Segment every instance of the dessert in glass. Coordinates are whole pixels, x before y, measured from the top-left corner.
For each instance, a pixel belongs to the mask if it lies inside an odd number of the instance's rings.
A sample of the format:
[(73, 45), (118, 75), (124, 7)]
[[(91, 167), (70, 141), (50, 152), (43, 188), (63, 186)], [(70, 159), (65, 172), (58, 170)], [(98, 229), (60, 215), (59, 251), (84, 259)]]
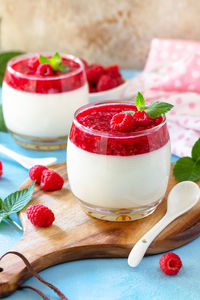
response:
[[(81, 60), (71, 55), (61, 54), (46, 54), (46, 57), (38, 54), (29, 54), (16, 57), (9, 61), (5, 74), (2, 90), (2, 98), (3, 112), (6, 125), (8, 129), (18, 143), (25, 147), (36, 149), (49, 150), (62, 148), (66, 146), (67, 137), (73, 117), (73, 115), (77, 108), (88, 103), (88, 88), (84, 66)], [(52, 66), (48, 63), (53, 57)], [(41, 63), (40, 58), (43, 58), (44, 62)]]
[(87, 214), (100, 219), (112, 221), (129, 221), (145, 217), (153, 212), (164, 197), (167, 188), (170, 171), (170, 166), (171, 156), (169, 135), (167, 127), (165, 115), (152, 118), (146, 112), (138, 110), (135, 104), (128, 101), (114, 100), (116, 101), (105, 101), (93, 103), (82, 107), (76, 111), (73, 121), (68, 139), (67, 154), (67, 167), (69, 182), (73, 193)]

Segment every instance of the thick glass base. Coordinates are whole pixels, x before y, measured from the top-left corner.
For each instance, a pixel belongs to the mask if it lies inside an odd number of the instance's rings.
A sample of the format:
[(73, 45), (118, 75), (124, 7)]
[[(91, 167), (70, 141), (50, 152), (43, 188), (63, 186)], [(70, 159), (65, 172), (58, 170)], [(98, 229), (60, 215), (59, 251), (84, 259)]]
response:
[(119, 209), (101, 208), (93, 206), (78, 199), (79, 202), (82, 208), (89, 216), (103, 220), (121, 222), (133, 221), (139, 219), (143, 218), (153, 213), (159, 204), (161, 203), (162, 199), (159, 200), (148, 206), (138, 207), (137, 208)]
[(23, 147), (36, 150), (42, 150), (46, 151), (55, 150), (66, 148), (67, 140), (67, 136), (55, 138), (39, 138), (27, 136), (22, 135), (11, 132), (12, 135), (17, 143)]

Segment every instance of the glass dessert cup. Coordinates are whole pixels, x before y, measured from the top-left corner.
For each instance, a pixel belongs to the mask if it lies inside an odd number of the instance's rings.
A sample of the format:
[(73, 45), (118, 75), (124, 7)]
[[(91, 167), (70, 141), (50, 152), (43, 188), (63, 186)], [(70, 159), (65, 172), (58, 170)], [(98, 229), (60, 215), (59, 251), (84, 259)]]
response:
[(101, 117), (94, 117), (97, 124), (91, 127), (85, 126), (81, 120), (85, 116), (95, 114), (95, 110), (108, 109), (116, 109), (120, 106), (119, 112), (123, 110), (130, 111), (133, 105), (128, 101), (115, 101), (106, 101), (98, 102), (81, 107), (75, 114), (68, 140), (67, 151), (67, 169), (69, 182), (73, 193), (86, 213), (90, 216), (105, 220), (114, 221), (130, 221), (142, 218), (154, 212), (156, 208), (162, 200), (166, 192), (170, 171), (171, 154), (169, 136), (165, 116), (162, 116), (161, 123), (151, 128), (145, 130), (134, 132), (110, 132), (102, 131), (98, 129), (98, 122), (101, 122)]
[[(70, 72), (58, 72), (48, 76), (41, 76), (36, 73), (29, 72), (28, 67), (28, 60), (34, 56), (34, 54), (27, 54), (16, 57), (9, 61), (4, 78), (2, 90), (2, 103), (5, 122), (8, 129), (18, 144), (27, 148), (46, 150), (53, 150), (66, 147), (67, 138), (74, 113), (79, 107), (88, 103), (88, 87), (85, 73), (84, 66), (81, 60), (71, 55), (61, 54), (62, 59), (64, 64), (70, 68)], [(54, 53), (46, 53), (47, 56), (52, 56)]]

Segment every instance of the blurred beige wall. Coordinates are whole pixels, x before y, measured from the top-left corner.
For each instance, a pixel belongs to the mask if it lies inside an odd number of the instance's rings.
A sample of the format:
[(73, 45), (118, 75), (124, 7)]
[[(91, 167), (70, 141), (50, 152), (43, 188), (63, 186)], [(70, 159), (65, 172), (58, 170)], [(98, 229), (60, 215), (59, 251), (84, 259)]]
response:
[(200, 39), (200, 0), (0, 0), (0, 16), (1, 20), (0, 37), (0, 44), (1, 50), (47, 51), (57, 51), (70, 53), (86, 59), (91, 63), (96, 62), (104, 64), (119, 63), (122, 68), (135, 68), (139, 69), (143, 67), (148, 51), (151, 39), (155, 37), (189, 39)]

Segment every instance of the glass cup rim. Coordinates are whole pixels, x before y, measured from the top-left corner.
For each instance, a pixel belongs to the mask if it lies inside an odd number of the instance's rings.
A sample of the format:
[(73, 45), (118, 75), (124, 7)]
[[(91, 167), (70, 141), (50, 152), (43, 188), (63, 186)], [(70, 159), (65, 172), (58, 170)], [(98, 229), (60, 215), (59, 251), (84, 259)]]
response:
[(73, 121), (75, 125), (76, 126), (83, 131), (92, 134), (105, 137), (120, 138), (128, 138), (139, 137), (145, 135), (150, 134), (158, 130), (163, 126), (166, 124), (166, 118), (165, 114), (162, 115), (163, 119), (161, 123), (151, 128), (135, 132), (126, 132), (124, 133), (120, 132), (120, 136), (109, 133), (104, 132), (95, 129), (89, 128), (82, 124), (77, 120), (77, 115), (79, 112), (94, 106), (109, 104), (121, 104), (119, 103), (125, 104), (123, 103), (130, 104), (134, 104), (135, 106), (135, 102), (131, 102), (130, 100), (101, 100), (103, 101), (98, 101), (84, 105), (77, 109), (74, 114)]
[[(81, 60), (81, 59), (73, 55), (64, 53), (59, 53), (61, 57), (64, 57), (71, 60), (76, 62), (79, 66), (78, 68), (70, 72), (63, 73), (63, 75), (47, 77), (43, 77), (28, 75), (21, 73), (13, 69), (11, 65), (13, 62), (17, 61), (21, 58), (31, 57), (37, 54), (33, 52), (29, 52), (29, 53), (22, 54), (14, 57), (8, 61), (7, 66), (6, 68), (8, 72), (15, 75), (15, 76), (30, 80), (38, 80), (36, 81), (42, 80), (40, 81), (56, 80), (65, 79), (69, 77), (70, 78), (84, 71), (84, 64)], [(46, 55), (46, 56), (50, 55), (50, 56), (54, 54), (56, 52), (40, 52), (41, 55)]]

